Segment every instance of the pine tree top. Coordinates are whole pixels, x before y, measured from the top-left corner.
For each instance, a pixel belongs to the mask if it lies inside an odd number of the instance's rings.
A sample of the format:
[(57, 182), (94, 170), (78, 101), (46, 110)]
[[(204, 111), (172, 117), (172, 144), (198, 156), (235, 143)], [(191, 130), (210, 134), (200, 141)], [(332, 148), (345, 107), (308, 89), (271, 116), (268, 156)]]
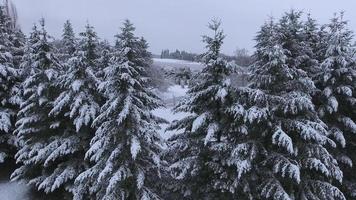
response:
[(64, 25), (63, 29), (62, 38), (62, 42), (64, 46), (63, 48), (64, 52), (63, 53), (68, 55), (72, 55), (75, 52), (76, 48), (76, 39), (74, 31), (72, 27), (71, 21), (67, 20)]
[(4, 6), (0, 6), (0, 28), (2, 32), (9, 32), (10, 29), (12, 29), (11, 24), (11, 19), (7, 14), (5, 10), (5, 7)]
[(133, 24), (127, 19), (124, 22), (122, 27), (120, 28), (121, 32), (121, 33), (114, 36), (117, 38), (115, 46), (119, 49), (132, 48), (134, 47), (136, 42), (138, 38), (134, 35), (135, 28)]
[(81, 40), (80, 44), (81, 46), (81, 50), (85, 52), (86, 57), (89, 63), (93, 66), (95, 66), (95, 60), (99, 57), (97, 52), (98, 42), (99, 39), (96, 32), (95, 33), (94, 27), (87, 23), (85, 27), (85, 31), (78, 34), (81, 36)]
[(203, 37), (203, 42), (205, 42), (207, 51), (204, 55), (203, 59), (206, 64), (211, 60), (215, 60), (219, 57), (222, 44), (223, 44), (223, 40), (225, 39), (225, 36), (222, 30), (220, 29), (221, 25), (221, 21), (214, 19), (208, 24), (209, 30), (210, 28), (213, 32), (213, 36), (212, 37), (205, 35)]
[(257, 59), (257, 60), (261, 60), (264, 55), (264, 53), (263, 52), (265, 47), (273, 45), (276, 39), (276, 28), (277, 28), (273, 18), (271, 17), (262, 25), (255, 38), (256, 44), (255, 46), (256, 50), (255, 55)]
[(353, 38), (353, 32), (347, 28), (347, 21), (343, 19), (343, 13), (340, 13), (340, 15), (336, 15), (331, 19), (331, 23), (328, 26), (330, 33), (328, 38), (328, 47), (326, 51), (326, 56), (325, 54), (326, 60), (322, 64), (322, 66), (327, 68), (329, 67), (338, 68), (345, 67), (349, 64), (354, 64), (353, 60), (354, 53), (354, 49), (351, 42)]
[(74, 31), (70, 20), (66, 20), (66, 21), (63, 26), (64, 26), (63, 28), (63, 32), (62, 37), (64, 38), (68, 38), (70, 39), (75, 37)]

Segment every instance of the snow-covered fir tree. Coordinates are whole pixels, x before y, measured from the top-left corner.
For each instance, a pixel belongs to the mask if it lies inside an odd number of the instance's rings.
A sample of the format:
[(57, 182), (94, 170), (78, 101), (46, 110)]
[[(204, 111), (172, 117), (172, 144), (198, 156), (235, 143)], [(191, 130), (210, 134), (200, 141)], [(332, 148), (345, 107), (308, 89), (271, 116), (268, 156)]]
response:
[(117, 35), (118, 40), (116, 44), (115, 52), (110, 61), (110, 65), (104, 69), (105, 73), (105, 78), (103, 83), (99, 87), (107, 99), (106, 103), (101, 108), (99, 116), (95, 119), (94, 124), (97, 130), (93, 139), (92, 139), (90, 148), (86, 154), (86, 158), (91, 161), (91, 166), (76, 179), (76, 190), (74, 195), (74, 199), (150, 199), (160, 199), (155, 188), (160, 179), (160, 166), (161, 139), (156, 129), (159, 118), (152, 115), (151, 110), (160, 106), (159, 99), (146, 88), (144, 77), (144, 68), (139, 64), (142, 59), (137, 48), (138, 39), (134, 34), (135, 27), (127, 20), (121, 29), (121, 33)]
[(81, 34), (82, 38), (81, 46), (76, 48), (75, 52), (72, 53), (72, 57), (69, 58), (66, 64), (68, 69), (59, 76), (57, 83), (63, 91), (54, 102), (53, 108), (50, 114), (56, 115), (63, 110), (67, 109), (70, 111), (65, 115), (72, 119), (76, 130), (78, 132), (84, 127), (89, 128), (93, 120), (95, 119), (99, 109), (99, 105), (97, 102), (99, 98), (96, 86), (100, 83), (95, 76), (94, 73), (95, 66), (92, 64), (96, 61), (91, 56), (92, 49), (85, 43), (89, 40), (87, 34)]
[[(248, 93), (249, 104), (246, 117), (250, 123), (249, 129), (252, 134), (250, 140), (260, 140), (259, 152), (263, 152), (262, 160), (257, 166), (259, 174), (258, 179), (259, 185), (256, 199), (286, 199), (345, 199), (343, 193), (331, 183), (335, 182), (342, 182), (343, 175), (336, 160), (327, 148), (336, 148), (336, 143), (329, 138), (330, 134), (326, 126), (319, 118), (311, 99), (310, 94), (316, 89), (307, 72), (298, 67), (298, 62), (298, 49), (293, 49), (294, 45), (287, 45), (281, 42), (279, 34), (285, 34), (278, 25), (264, 26), (261, 32), (256, 36), (257, 46), (256, 61), (252, 68), (251, 89)], [(294, 21), (283, 23), (287, 19), (282, 18), (281, 24), (290, 25), (295, 25)], [(282, 29), (288, 30), (288, 26)]]
[[(38, 189), (47, 192), (52, 192), (59, 188), (68, 187), (67, 183), (74, 178), (78, 169), (75, 167), (78, 161), (74, 155), (80, 147), (79, 139), (70, 128), (70, 122), (59, 117), (48, 115), (53, 108), (54, 99), (58, 96), (59, 90), (55, 83), (58, 74), (58, 70), (61, 66), (55, 56), (46, 31), (44, 25), (44, 20), (41, 20), (41, 31), (35, 28), (28, 42), (24, 57), (23, 65), (29, 65), (22, 69), (28, 70), (25, 80), (22, 83), (23, 95), (23, 101), (20, 106), (20, 110), (17, 115), (16, 129), (15, 132), (22, 142), (19, 150), (16, 154), (17, 162), (20, 166), (11, 174), (12, 180), (22, 180)], [(68, 135), (73, 135), (73, 137), (68, 137)]]
[(169, 171), (174, 180), (170, 186), (171, 194), (178, 193), (180, 197), (169, 196), (168, 199), (180, 198), (187, 199), (231, 199), (241, 197), (236, 194), (240, 184), (236, 171), (236, 165), (230, 161), (231, 156), (226, 154), (233, 146), (231, 139), (232, 134), (240, 134), (242, 130), (230, 130), (230, 123), (234, 122), (226, 110), (233, 101), (234, 91), (230, 85), (228, 77), (234, 69), (234, 65), (229, 63), (220, 56), (220, 50), (225, 36), (220, 28), (220, 21), (213, 20), (208, 26), (213, 32), (213, 36), (204, 36), (203, 40), (206, 44), (207, 51), (203, 56), (203, 61), (205, 66), (201, 72), (195, 77), (196, 83), (189, 89), (187, 97), (175, 108), (175, 112), (186, 112), (192, 114), (172, 124), (170, 129), (180, 130), (184, 133), (174, 135), (170, 140), (168, 152), (166, 156), (170, 164)]
[(352, 44), (353, 32), (347, 28), (347, 23), (343, 18), (343, 13), (339, 16), (335, 16), (328, 26), (329, 30), (329, 36), (327, 41), (328, 45), (324, 61), (321, 66), (323, 72), (319, 74), (316, 80), (317, 86), (320, 90), (318, 94), (319, 106), (318, 112), (325, 123), (330, 127), (330, 134), (340, 147), (334, 152), (337, 159), (342, 165), (344, 174), (343, 189), (348, 199), (352, 199), (356, 198), (356, 175), (355, 171), (356, 155), (356, 89), (356, 65), (354, 56), (355, 50)]
[(4, 6), (0, 6), (0, 163), (3, 163), (7, 157), (13, 157), (16, 151), (17, 145), (17, 140), (13, 133), (15, 126), (16, 114), (18, 110), (19, 100), (17, 94), (19, 91), (18, 85), (20, 76), (19, 75), (19, 67), (15, 61), (14, 49), (17, 48), (15, 45), (12, 37), (14, 33), (14, 30), (11, 25), (11, 21), (10, 17), (6, 14)]
[(33, 61), (31, 57), (35, 51), (36, 49), (32, 47), (39, 42), (40, 38), (40, 32), (36, 24), (34, 24), (32, 28), (32, 30), (29, 36), (26, 41), (26, 43), (24, 47), (24, 54), (22, 57), (20, 65), (21, 73), (21, 78), (24, 79), (29, 76), (33, 68), (31, 66)]
[(21, 62), (24, 52), (24, 47), (26, 42), (26, 38), (25, 34), (20, 30), (22, 29), (16, 29), (12, 30), (14, 31), (12, 35), (11, 34), (11, 39), (14, 45), (13, 49), (13, 53), (15, 66), (20, 66)]
[(62, 39), (60, 42), (61, 43), (60, 54), (62, 55), (59, 55), (65, 59), (69, 59), (68, 58), (73, 55), (76, 50), (77, 46), (77, 42), (73, 28), (71, 23), (68, 19), (65, 23), (63, 28)]
[(304, 63), (302, 63), (300, 68), (302, 68), (307, 72), (309, 77), (313, 79), (316, 75), (316, 74), (320, 72), (320, 60), (318, 60), (318, 55), (322, 49), (320, 49), (321, 37), (319, 34), (319, 27), (316, 21), (316, 20), (311, 17), (311, 14), (308, 14), (306, 20), (303, 24), (303, 28), (302, 33), (304, 49), (303, 48), (304, 54), (307, 56), (304, 56)]
[[(60, 159), (64, 162), (58, 162), (58, 169), (61, 173), (59, 177), (53, 177), (58, 179), (62, 178), (65, 180), (57, 186), (65, 185), (68, 192), (72, 191), (71, 185), (76, 177), (82, 172), (84, 171), (87, 163), (84, 162), (84, 156), (89, 147), (90, 140), (94, 137), (95, 130), (90, 127), (94, 119), (95, 119), (100, 108), (99, 103), (100, 96), (97, 91), (96, 87), (99, 82), (95, 76), (91, 64), (87, 47), (84, 42), (81, 42), (82, 46), (76, 47), (76, 51), (72, 53), (72, 57), (70, 57), (66, 64), (66, 71), (61, 72), (61, 73), (57, 79), (53, 81), (61, 92), (56, 99), (54, 99), (52, 108), (49, 113), (49, 116), (59, 119), (63, 122), (67, 123), (65, 130), (58, 136), (56, 143), (61, 144), (58, 148), (59, 153), (52, 155), (51, 154), (52, 160)], [(82, 40), (87, 40), (86, 35), (82, 35)]]
[[(151, 75), (163, 79), (157, 68), (151, 68), (153, 62), (147, 41), (134, 35), (135, 27), (126, 19), (114, 45), (99, 39), (93, 27), (87, 23), (84, 31), (76, 37), (69, 19), (64, 24), (62, 38), (54, 41), (46, 32), (43, 19), (39, 28), (35, 24), (28, 38), (20, 31), (15, 9), (0, 5), (0, 163), (17, 160), (17, 168), (12, 174), (11, 179), (25, 182), (48, 195), (59, 195), (66, 199), (82, 200), (87, 199), (179, 199), (300, 200), (326, 199), (331, 200), (356, 199), (356, 59), (353, 32), (349, 30), (342, 14), (334, 16), (330, 24), (321, 25), (309, 15), (304, 16), (302, 12), (294, 10), (287, 12), (278, 20), (269, 19), (261, 28), (256, 37), (256, 51), (253, 57), (256, 61), (250, 68), (249, 86), (234, 88), (228, 79), (236, 73), (236, 66), (226, 61), (220, 51), (225, 37), (219, 21), (212, 21), (209, 27), (213, 32), (213, 36), (203, 36), (207, 51), (202, 55), (204, 68), (196, 76), (190, 74), (189, 68), (181, 68), (179, 75), (193, 80), (187, 95), (173, 111), (186, 113), (185, 118), (173, 122), (167, 130), (176, 132), (165, 145), (158, 132), (159, 126), (164, 120), (152, 114), (152, 110), (161, 106), (160, 99), (152, 93), (159, 85), (150, 80)], [(184, 55), (178, 51), (172, 54)]]
[(299, 68), (307, 72), (310, 77), (315, 75), (319, 71), (318, 66), (319, 66), (318, 61), (314, 58), (315, 56), (314, 54), (315, 50), (313, 47), (315, 38), (315, 34), (317, 33), (315, 21), (308, 15), (306, 23), (301, 20), (303, 13), (300, 11), (295, 10), (291, 10), (290, 12), (285, 13), (279, 21), (277, 25), (278, 33), (278, 38), (279, 42), (286, 51), (284, 52), (286, 55), (286, 61), (288, 65)]
[(274, 45), (270, 43), (274, 42), (275, 38), (273, 36), (276, 26), (275, 20), (271, 17), (261, 26), (261, 27), (255, 39), (255, 40), (259, 42), (255, 45), (256, 50), (254, 54), (255, 54), (255, 56), (259, 58), (263, 57), (264, 53), (265, 47), (272, 45)]
[(92, 26), (88, 23), (85, 27), (85, 31), (78, 34), (82, 37), (82, 39), (79, 45), (83, 47), (82, 48), (86, 49), (85, 54), (85, 56), (89, 65), (93, 68), (93, 70), (97, 71), (99, 70), (99, 66), (97, 66), (97, 60), (99, 56), (98, 51), (99, 39), (96, 32), (95, 31), (93, 26)]
[(274, 38), (278, 38), (278, 42), (282, 45), (284, 49), (289, 50), (284, 53), (288, 56), (286, 61), (288, 65), (290, 65), (294, 67), (299, 65), (302, 61), (302, 56), (305, 55), (304, 48), (304, 40), (302, 32), (303, 32), (303, 22), (301, 21), (302, 13), (301, 11), (293, 10), (293, 8), (290, 12), (286, 12), (281, 18), (278, 22), (276, 28), (278, 31), (278, 36)]
[(140, 65), (141, 65), (146, 68), (146, 70), (151, 66), (152, 62), (152, 53), (148, 51), (149, 45), (147, 41), (142, 37), (138, 40), (138, 48), (140, 56), (142, 60)]
[(98, 79), (98, 81), (102, 81), (104, 78), (105, 74), (103, 69), (104, 69), (109, 66), (111, 57), (113, 52), (113, 48), (112, 47), (107, 40), (105, 40), (99, 43), (98, 52), (100, 52), (100, 54), (96, 62), (100, 69), (98, 70), (97, 71), (95, 74)]

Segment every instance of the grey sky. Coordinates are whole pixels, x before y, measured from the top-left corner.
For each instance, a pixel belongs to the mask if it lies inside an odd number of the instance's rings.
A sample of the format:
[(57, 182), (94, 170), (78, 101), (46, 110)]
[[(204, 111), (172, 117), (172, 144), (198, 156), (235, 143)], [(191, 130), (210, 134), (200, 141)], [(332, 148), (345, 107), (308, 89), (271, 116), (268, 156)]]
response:
[(26, 34), (30, 31), (34, 22), (38, 22), (39, 18), (44, 17), (46, 20), (48, 32), (55, 37), (60, 37), (65, 19), (71, 20), (77, 33), (82, 31), (87, 20), (95, 27), (100, 38), (113, 41), (113, 37), (118, 31), (124, 19), (128, 17), (135, 25), (137, 35), (145, 37), (151, 45), (150, 50), (154, 53), (159, 53), (163, 48), (185, 50), (193, 52), (201, 52), (204, 47), (201, 41), (201, 35), (208, 33), (206, 25), (214, 17), (222, 20), (224, 30), (227, 35), (223, 49), (225, 53), (232, 53), (236, 47), (244, 47), (252, 51), (254, 44), (253, 39), (260, 26), (269, 16), (280, 17), (282, 13), (294, 8), (309, 12), (322, 23), (328, 22), (335, 12), (346, 11), (346, 17), (350, 22), (350, 27), (356, 31), (356, 1), (351, 0), (237, 0), (13, 0), (17, 8), (22, 29)]

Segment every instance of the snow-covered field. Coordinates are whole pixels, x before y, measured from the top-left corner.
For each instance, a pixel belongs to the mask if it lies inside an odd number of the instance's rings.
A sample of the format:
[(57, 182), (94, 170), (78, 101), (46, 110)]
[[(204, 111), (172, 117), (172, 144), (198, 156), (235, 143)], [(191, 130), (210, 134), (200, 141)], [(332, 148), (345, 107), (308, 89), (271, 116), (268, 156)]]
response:
[(193, 71), (198, 71), (202, 69), (203, 67), (203, 65), (201, 63), (188, 61), (173, 59), (166, 59), (154, 58), (153, 61), (154, 61), (154, 65), (160, 67), (167, 69), (172, 69), (177, 68), (188, 67)]

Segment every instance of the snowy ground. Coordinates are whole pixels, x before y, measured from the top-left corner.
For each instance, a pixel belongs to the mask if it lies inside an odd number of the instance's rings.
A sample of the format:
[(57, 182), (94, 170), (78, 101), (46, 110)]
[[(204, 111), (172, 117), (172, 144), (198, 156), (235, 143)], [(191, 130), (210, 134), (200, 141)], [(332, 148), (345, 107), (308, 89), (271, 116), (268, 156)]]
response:
[[(170, 86), (166, 92), (159, 94), (160, 97), (164, 102), (166, 106), (165, 108), (160, 108), (153, 111), (153, 114), (160, 117), (165, 119), (169, 122), (173, 122), (174, 120), (178, 120), (183, 118), (188, 115), (186, 114), (188, 113), (181, 113), (183, 112), (178, 113), (174, 113), (172, 110), (175, 105), (185, 96), (187, 91), (187, 87), (183, 87), (178, 85), (172, 85), (174, 86)], [(170, 125), (168, 124), (161, 124), (161, 129), (160, 131), (161, 135), (164, 139), (168, 139), (170, 136), (174, 134), (174, 132), (170, 131), (165, 131), (165, 129)]]
[(174, 107), (185, 95), (188, 89), (187, 87), (183, 87), (179, 85), (171, 85), (173, 86), (169, 86), (166, 92), (160, 93), (158, 94), (161, 99), (162, 99), (166, 106), (167, 107)]
[(188, 67), (193, 71), (198, 71), (202, 69), (203, 67), (203, 65), (201, 63), (188, 61), (173, 59), (165, 59), (155, 58), (153, 59), (155, 67), (156, 66), (161, 67), (165, 69), (172, 69), (177, 68)]

